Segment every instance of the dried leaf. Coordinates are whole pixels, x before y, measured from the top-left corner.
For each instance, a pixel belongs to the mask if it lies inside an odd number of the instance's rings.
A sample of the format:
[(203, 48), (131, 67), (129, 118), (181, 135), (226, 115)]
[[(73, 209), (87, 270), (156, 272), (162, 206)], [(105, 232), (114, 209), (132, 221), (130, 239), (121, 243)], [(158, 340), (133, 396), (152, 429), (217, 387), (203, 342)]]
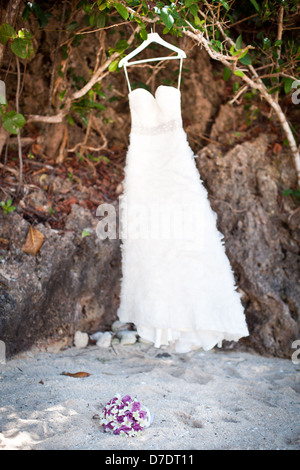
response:
[(278, 142), (274, 143), (273, 148), (273, 153), (275, 154), (279, 154), (281, 152), (282, 148), (282, 146), (278, 143), (276, 143)]
[(36, 229), (31, 226), (27, 235), (26, 241), (25, 242), (22, 248), (23, 252), (36, 256), (42, 245), (44, 241), (44, 236), (40, 231)]
[(41, 144), (33, 143), (32, 146), (32, 152), (34, 155), (38, 155), (42, 153), (43, 146)]
[(1, 238), (0, 236), (0, 244), (3, 245), (7, 246), (9, 244), (9, 240), (4, 238)]
[(62, 375), (78, 378), (86, 377), (90, 376), (90, 374), (86, 372), (81, 371), (81, 372), (74, 373), (66, 372), (62, 372), (61, 375)]

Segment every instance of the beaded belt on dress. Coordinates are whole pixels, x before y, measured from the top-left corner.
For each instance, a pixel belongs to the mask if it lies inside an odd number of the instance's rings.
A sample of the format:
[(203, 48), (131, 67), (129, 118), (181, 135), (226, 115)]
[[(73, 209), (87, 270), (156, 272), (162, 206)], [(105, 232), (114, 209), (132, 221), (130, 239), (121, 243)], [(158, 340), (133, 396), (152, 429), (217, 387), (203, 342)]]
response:
[(176, 119), (178, 120), (172, 120), (161, 124), (156, 126), (145, 126), (141, 124), (134, 124), (132, 127), (131, 132), (134, 133), (146, 135), (154, 135), (172, 131), (174, 130), (182, 127), (182, 123), (181, 119)]

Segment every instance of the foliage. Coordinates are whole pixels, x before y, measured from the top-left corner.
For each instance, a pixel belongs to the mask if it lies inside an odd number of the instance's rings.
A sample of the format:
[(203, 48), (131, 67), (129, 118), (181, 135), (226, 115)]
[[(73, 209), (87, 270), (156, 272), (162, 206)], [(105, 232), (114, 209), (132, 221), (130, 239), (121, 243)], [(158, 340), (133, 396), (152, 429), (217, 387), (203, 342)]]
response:
[[(253, 78), (253, 68), (259, 72), (259, 77), (269, 94), (275, 94), (279, 100), (292, 93), (299, 70), (300, 47), (297, 41), (296, 16), (299, 9), (298, 0), (264, 0), (259, 2), (255, 0), (204, 0), (200, 1), (190, 0), (175, 1), (99, 0), (94, 1), (82, 0), (58, 4), (37, 0), (33, 2), (27, 2), (20, 18), (16, 29), (6, 22), (0, 26), (0, 43), (10, 48), (12, 53), (22, 62), (31, 61), (36, 53), (36, 48), (34, 39), (36, 32), (32, 26), (34, 18), (41, 32), (47, 28), (53, 11), (53, 5), (60, 10), (61, 25), (57, 27), (57, 35), (63, 30), (64, 41), (58, 44), (59, 62), (54, 64), (56, 77), (61, 78), (61, 85), (52, 92), (58, 94), (52, 98), (56, 112), (61, 112), (69, 124), (73, 126), (76, 115), (80, 118), (82, 125), (88, 128), (90, 115), (99, 115), (105, 110), (107, 98), (101, 89), (101, 74), (96, 82), (88, 86), (97, 67), (90, 69), (90, 75), (76, 75), (70, 64), (72, 55), (80, 47), (82, 39), (92, 33), (97, 34), (105, 30), (111, 37), (116, 37), (115, 44), (102, 51), (102, 64), (106, 60), (108, 73), (119, 73), (118, 61), (146, 39), (150, 29), (154, 24), (170, 42), (188, 32), (202, 33), (212, 51), (228, 59), (228, 65), (224, 66), (223, 77), (225, 81), (232, 79), (233, 93), (239, 90), (242, 78), (248, 73)], [(1, 110), (3, 125), (9, 133), (17, 133), (25, 123), (25, 117), (13, 110), (7, 111), (2, 103)], [(132, 43), (128, 44), (128, 25), (139, 27)], [(86, 89), (86, 93), (74, 99), (74, 92)], [(251, 93), (251, 89), (246, 87), (245, 92)], [(278, 13), (282, 11), (282, 22)]]
[(0, 113), (2, 120), (3, 127), (10, 133), (14, 134), (18, 134), (19, 130), (25, 125), (26, 121), (25, 117), (21, 114), (13, 110), (14, 111), (6, 111), (4, 106), (0, 104)]
[(0, 201), (0, 207), (3, 209), (4, 213), (5, 214), (9, 214), (7, 213), (12, 212), (17, 209), (16, 208), (16, 207), (12, 205), (12, 199), (8, 198), (6, 202), (4, 201)]

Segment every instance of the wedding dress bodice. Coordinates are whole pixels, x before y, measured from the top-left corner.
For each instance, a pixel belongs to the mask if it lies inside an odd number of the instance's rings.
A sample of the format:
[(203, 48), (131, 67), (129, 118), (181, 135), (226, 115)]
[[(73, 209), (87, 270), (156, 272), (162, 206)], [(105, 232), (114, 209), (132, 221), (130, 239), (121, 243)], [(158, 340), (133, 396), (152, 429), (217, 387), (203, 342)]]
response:
[(151, 135), (159, 134), (171, 131), (182, 126), (180, 96), (180, 90), (170, 86), (160, 85), (157, 89), (154, 97), (148, 90), (142, 88), (138, 88), (129, 93), (129, 99), (132, 122), (132, 133), (136, 134)]

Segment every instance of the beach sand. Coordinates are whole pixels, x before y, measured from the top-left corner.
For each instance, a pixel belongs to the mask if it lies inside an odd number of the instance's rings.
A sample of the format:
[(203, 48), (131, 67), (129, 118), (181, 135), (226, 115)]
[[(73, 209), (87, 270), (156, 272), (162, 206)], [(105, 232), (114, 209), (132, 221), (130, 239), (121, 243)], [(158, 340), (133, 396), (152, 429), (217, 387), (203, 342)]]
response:
[[(17, 356), (0, 367), (0, 450), (180, 450), (243, 449), (300, 449), (299, 399), (300, 384), (299, 365), (293, 364), (292, 360), (262, 357), (251, 353), (226, 351), (219, 348), (208, 352), (197, 351), (186, 354), (176, 354), (167, 349), (158, 349), (142, 343), (128, 346), (116, 345), (112, 348), (104, 349), (91, 345), (83, 349), (73, 347), (57, 352), (31, 352)], [(136, 437), (130, 438), (104, 433), (97, 418), (102, 408), (116, 393), (135, 397), (148, 408), (153, 416), (152, 425)], [(64, 372), (76, 373), (82, 371), (89, 373), (88, 377), (76, 378), (60, 374)]]

